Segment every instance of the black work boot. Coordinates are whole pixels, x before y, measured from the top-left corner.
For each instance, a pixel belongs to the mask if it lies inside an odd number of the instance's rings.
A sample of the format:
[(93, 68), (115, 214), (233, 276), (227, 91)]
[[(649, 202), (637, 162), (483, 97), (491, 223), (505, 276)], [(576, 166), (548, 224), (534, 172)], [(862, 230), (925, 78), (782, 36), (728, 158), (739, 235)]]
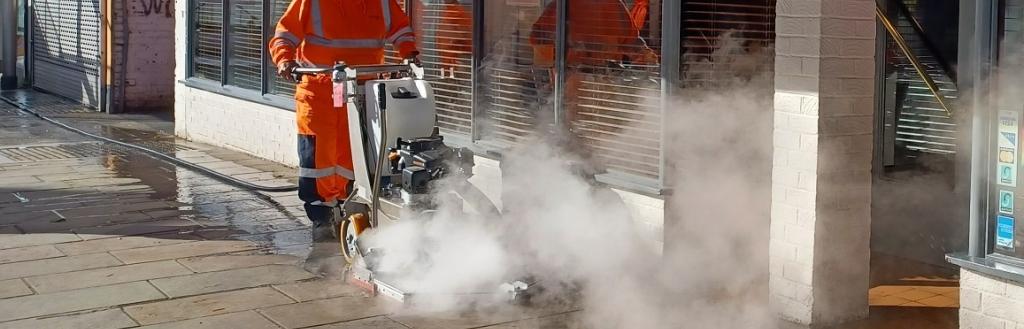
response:
[(333, 231), (333, 226), (330, 221), (315, 221), (311, 227), (312, 239), (313, 242), (326, 242), (337, 241), (335, 237), (335, 233)]

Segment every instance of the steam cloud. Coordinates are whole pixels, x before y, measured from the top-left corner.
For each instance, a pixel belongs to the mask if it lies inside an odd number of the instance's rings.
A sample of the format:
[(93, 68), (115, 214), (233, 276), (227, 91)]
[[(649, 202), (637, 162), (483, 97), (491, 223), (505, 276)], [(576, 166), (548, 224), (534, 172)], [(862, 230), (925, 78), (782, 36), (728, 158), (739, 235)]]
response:
[[(564, 166), (574, 159), (540, 135), (505, 154), (502, 161), (505, 213), (499, 218), (456, 212), (463, 204), (445, 204), (431, 218), (409, 220), (385, 227), (366, 237), (367, 244), (387, 251), (377, 269), (398, 275), (391, 282), (416, 293), (414, 311), (486, 312), (502, 302), (481, 292), (494, 292), (499, 283), (530, 276), (545, 290), (533, 302), (545, 309), (580, 310), (573, 325), (588, 328), (773, 328), (774, 322), (767, 307), (767, 261), (770, 196), (772, 105), (771, 74), (764, 74), (765, 55), (725, 38), (719, 53), (704, 60), (708, 67), (733, 72), (726, 80), (720, 71), (710, 73), (720, 81), (715, 88), (685, 90), (679, 99), (673, 99), (665, 123), (668, 185), (675, 189), (666, 200), (664, 249), (642, 233), (618, 194), (606, 189), (596, 189)], [(737, 78), (737, 66), (756, 68)]]

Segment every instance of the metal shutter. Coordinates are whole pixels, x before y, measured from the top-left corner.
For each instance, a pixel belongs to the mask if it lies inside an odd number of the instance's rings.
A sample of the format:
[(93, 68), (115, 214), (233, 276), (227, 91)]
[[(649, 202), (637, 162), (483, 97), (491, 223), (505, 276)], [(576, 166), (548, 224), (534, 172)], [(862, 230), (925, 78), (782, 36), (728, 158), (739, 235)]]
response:
[[(730, 54), (718, 52), (728, 39), (748, 50), (752, 47), (763, 47), (766, 61), (770, 61), (775, 38), (775, 0), (699, 0), (697, 1), (685, 1), (683, 7), (683, 61), (681, 66), (684, 86), (713, 86), (732, 81), (735, 77), (742, 75), (728, 58)], [(773, 66), (769, 65), (763, 69), (772, 70)]]
[[(590, 146), (594, 153), (608, 168), (610, 172), (631, 176), (655, 184), (660, 177), (661, 161), (661, 130), (662, 118), (660, 96), (660, 65), (622, 70), (608, 70), (595, 66), (582, 68), (596, 71), (592, 73), (582, 73), (582, 81), (576, 91), (578, 98), (575, 104), (568, 104), (576, 113), (576, 118), (572, 123), (585, 143)], [(635, 41), (643, 44), (626, 43), (621, 45), (623, 53), (634, 59), (645, 52), (661, 53), (657, 46), (658, 38), (649, 38), (650, 31), (661, 31), (658, 27), (650, 28), (652, 20), (648, 19), (641, 31), (641, 38)], [(633, 7), (633, 1), (622, 1), (623, 14)], [(622, 22), (613, 23), (617, 25), (632, 25), (627, 15), (621, 15)], [(660, 1), (650, 1), (649, 6), (660, 6)], [(620, 16), (618, 12), (609, 16)]]
[[(272, 79), (269, 93), (274, 94), (288, 96), (290, 97), (294, 95), (295, 89), (295, 83), (284, 80), (276, 75), (276, 70), (271, 62), (270, 56), (268, 52), (267, 61), (271, 71), (274, 73)], [(278, 22), (291, 2), (291, 0), (272, 0), (271, 7), (272, 19), (269, 24), (270, 28), (269, 34), (272, 36), (276, 27)]]
[(478, 136), (485, 141), (503, 145), (514, 144), (532, 132), (540, 111), (552, 112), (551, 106), (542, 106), (542, 99), (548, 97), (539, 90), (549, 90), (548, 70), (534, 68), (529, 36), (533, 21), (524, 17), (538, 18), (543, 9), (536, 1), (532, 4), (509, 4), (509, 17), (518, 17), (513, 28), (516, 33), (510, 33), (503, 36), (490, 51), (482, 69), (483, 73), (479, 78), (486, 87), (486, 107), (485, 130)]
[[(454, 78), (447, 78), (431, 82), (436, 100), (438, 116), (438, 126), (443, 133), (467, 136), (471, 135), (473, 118), (472, 109), (472, 85), (473, 81), (472, 70), (472, 4), (462, 5), (457, 4), (447, 5), (444, 0), (412, 1), (414, 15), (413, 20), (421, 54), (420, 58), (425, 67), (426, 74), (431, 77), (442, 77), (442, 67), (449, 66), (455, 69)], [(467, 48), (456, 45), (469, 45)], [(452, 73), (447, 73), (443, 76), (448, 77)]]
[(229, 0), (229, 18), (227, 50), (228, 57), (227, 84), (258, 91), (262, 91), (262, 75), (263, 61), (262, 54), (264, 49), (262, 28), (263, 24), (263, 0)]
[(222, 56), (223, 14), (223, 0), (193, 0), (195, 6), (193, 10), (194, 16), (192, 30), (196, 31), (192, 41), (192, 76), (203, 78), (219, 82), (222, 80)]
[(32, 33), (31, 37), (33, 62), (32, 75), (33, 86), (96, 107), (100, 101), (100, 90), (99, 86), (101, 54), (100, 36), (101, 30), (99, 0), (35, 0), (32, 4)]

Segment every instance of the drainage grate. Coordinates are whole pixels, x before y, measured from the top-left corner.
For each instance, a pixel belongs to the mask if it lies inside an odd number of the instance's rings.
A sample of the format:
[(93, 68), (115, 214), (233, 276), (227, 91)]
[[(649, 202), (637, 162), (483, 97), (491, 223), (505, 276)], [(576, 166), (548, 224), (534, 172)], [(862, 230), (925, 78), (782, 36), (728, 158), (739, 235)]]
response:
[(16, 90), (7, 92), (0, 93), (0, 97), (17, 104), (31, 108), (35, 111), (46, 114), (86, 113), (94, 113), (98, 111), (85, 105), (59, 97), (36, 92), (30, 92), (22, 90)]
[(74, 158), (97, 157), (112, 154), (124, 155), (124, 151), (112, 149), (100, 143), (77, 143), (75, 144), (68, 144), (37, 146), (33, 146), (10, 148), (0, 148), (0, 155), (15, 162), (70, 159)]

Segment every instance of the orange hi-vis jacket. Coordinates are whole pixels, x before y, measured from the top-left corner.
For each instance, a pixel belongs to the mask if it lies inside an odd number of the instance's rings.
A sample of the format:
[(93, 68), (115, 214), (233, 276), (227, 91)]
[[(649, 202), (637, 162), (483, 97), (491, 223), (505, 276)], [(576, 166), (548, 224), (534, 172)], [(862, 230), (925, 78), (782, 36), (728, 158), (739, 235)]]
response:
[(293, 0), (278, 23), (275, 33), (269, 43), (273, 63), (278, 64), (285, 60), (295, 60), (302, 66), (329, 66), (340, 60), (352, 65), (380, 64), (384, 62), (384, 43), (392, 43), (402, 57), (411, 57), (416, 51), (414, 36), (408, 17), (394, 0)]

